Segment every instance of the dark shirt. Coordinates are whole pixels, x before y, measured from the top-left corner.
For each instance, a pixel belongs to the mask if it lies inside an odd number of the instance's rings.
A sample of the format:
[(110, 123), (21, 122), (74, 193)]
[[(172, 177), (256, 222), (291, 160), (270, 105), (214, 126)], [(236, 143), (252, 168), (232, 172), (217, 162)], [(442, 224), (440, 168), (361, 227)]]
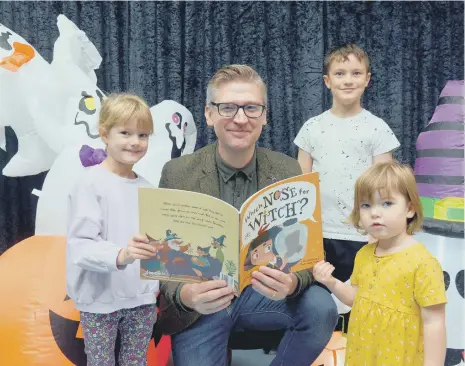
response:
[(218, 149), (216, 149), (216, 155), (215, 159), (219, 174), (220, 194), (221, 199), (230, 204), (239, 210), (241, 206), (247, 199), (258, 191), (257, 171), (256, 166), (257, 165), (256, 152), (254, 154), (250, 162), (245, 167), (238, 169), (232, 167), (225, 163), (219, 154)]

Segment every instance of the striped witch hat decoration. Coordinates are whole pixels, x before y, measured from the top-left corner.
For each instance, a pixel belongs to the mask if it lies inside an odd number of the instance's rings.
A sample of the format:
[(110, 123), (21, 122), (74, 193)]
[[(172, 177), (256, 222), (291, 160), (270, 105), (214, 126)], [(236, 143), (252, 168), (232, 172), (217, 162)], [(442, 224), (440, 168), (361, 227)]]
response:
[(414, 171), (425, 217), (424, 230), (431, 233), (447, 236), (464, 237), (464, 121), (465, 115), (464, 80), (448, 81), (440, 95), (437, 106), (430, 122), (419, 136), (416, 143), (417, 154)]

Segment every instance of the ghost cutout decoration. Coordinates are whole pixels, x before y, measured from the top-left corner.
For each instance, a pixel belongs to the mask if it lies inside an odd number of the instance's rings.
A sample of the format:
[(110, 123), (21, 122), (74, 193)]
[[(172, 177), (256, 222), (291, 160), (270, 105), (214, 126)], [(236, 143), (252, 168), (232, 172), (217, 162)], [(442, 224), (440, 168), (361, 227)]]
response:
[(50, 77), (50, 66), (30, 44), (17, 34), (0, 23), (0, 136), (0, 147), (5, 149), (5, 134), (4, 127), (9, 126), (14, 130), (18, 140), (18, 150), (2, 171), (3, 175), (11, 177), (33, 175), (49, 170), (56, 155), (37, 133), (33, 123), (33, 115), (26, 105), (37, 95), (43, 92), (43, 86)]
[(134, 167), (135, 172), (141, 175), (153, 185), (158, 186), (162, 169), (166, 162), (174, 158), (194, 152), (197, 135), (197, 129), (192, 115), (188, 109), (182, 105), (172, 100), (165, 100), (151, 108), (151, 111), (154, 123), (154, 134), (150, 138), (148, 152)]
[[(151, 108), (155, 134), (150, 137), (148, 150), (146, 154), (134, 167), (134, 171), (145, 178), (154, 186), (158, 186), (162, 168), (165, 163), (174, 158), (194, 152), (197, 131), (192, 115), (183, 105), (173, 101), (164, 101)], [(47, 175), (38, 201), (36, 217), (36, 235), (66, 235), (68, 204), (68, 196), (79, 177), (85, 169), (78, 154), (83, 144), (74, 144), (64, 148), (55, 161)], [(104, 149), (104, 144), (99, 138), (90, 142), (84, 141), (91, 147)], [(78, 110), (80, 106), (74, 105), (74, 111)], [(101, 105), (97, 103), (99, 109)], [(84, 113), (83, 118), (87, 117)]]
[[(41, 192), (37, 192), (39, 199), (37, 205), (35, 235), (66, 235), (68, 204), (68, 196), (85, 168), (80, 157), (81, 148), (85, 145), (93, 149), (104, 149), (105, 147), (98, 134), (98, 117), (105, 95), (97, 88), (94, 68), (98, 68), (101, 60), (98, 52), (82, 31), (64, 16), (60, 15), (58, 21), (60, 35), (55, 44), (54, 51), (54, 60), (51, 65), (55, 80), (54, 87), (50, 89), (50, 95), (56, 95), (54, 103), (61, 106), (54, 109), (53, 114), (43, 113), (36, 109), (35, 127), (40, 135), (58, 155), (46, 177)], [(197, 131), (192, 115), (185, 107), (175, 101), (164, 101), (151, 108), (154, 125), (155, 135), (151, 136), (147, 153), (134, 167), (135, 172), (149, 181), (152, 185), (157, 186), (163, 165), (173, 157), (177, 157), (194, 151)], [(35, 106), (47, 105), (46, 95), (41, 98), (37, 98)]]
[[(0, 106), (0, 126), (10, 125), (18, 137), (20, 149), (3, 171), (4, 175), (19, 176), (36, 174), (50, 169), (43, 184), (42, 191), (34, 191), (39, 197), (36, 215), (36, 235), (66, 235), (66, 226), (68, 207), (68, 196), (84, 169), (80, 156), (81, 147), (86, 146), (95, 149), (104, 149), (104, 145), (98, 134), (98, 114), (105, 95), (97, 86), (95, 71), (101, 63), (101, 58), (97, 50), (84, 33), (62, 14), (56, 19), (60, 35), (55, 43), (52, 65), (48, 64), (27, 42), (7, 28), (0, 25)], [(163, 165), (172, 158), (194, 152), (197, 132), (192, 115), (184, 106), (173, 101), (163, 101), (151, 109), (156, 135), (151, 137), (147, 154), (134, 168), (137, 173), (143, 176), (153, 185), (157, 186)], [(0, 146), (4, 145), (4, 130), (1, 126)], [(21, 100), (21, 107), (16, 101)]]
[(59, 36), (54, 45), (53, 61), (51, 65), (53, 80), (46, 83), (46, 92), (34, 99), (30, 106), (34, 116), (34, 124), (40, 136), (58, 154), (66, 147), (76, 144), (85, 144), (92, 145), (99, 139), (98, 128), (98, 115), (99, 105), (103, 102), (104, 94), (97, 86), (95, 71), (100, 66), (102, 59), (96, 48), (89, 40), (83, 31), (79, 29), (76, 25), (63, 15), (58, 15), (57, 22)]
[[(64, 148), (62, 152), (57, 157), (46, 177), (40, 193), (37, 205), (35, 228), (35, 235), (66, 235), (68, 206), (68, 196), (71, 192), (76, 182), (85, 169), (81, 162), (79, 153), (82, 145), (75, 144)], [(99, 139), (89, 146), (96, 149), (99, 148), (104, 149), (104, 143)]]
[(54, 45), (53, 61), (51, 65), (53, 81), (47, 84), (47, 93), (38, 95), (29, 106), (34, 112), (34, 124), (38, 133), (58, 155), (46, 177), (38, 199), (36, 218), (35, 233), (41, 235), (66, 235), (66, 227), (68, 200), (68, 195), (84, 169), (79, 153), (83, 145), (96, 149), (104, 149), (104, 145), (98, 134), (98, 114), (105, 95), (98, 89), (95, 71), (101, 63), (101, 58), (95, 47), (88, 39), (85, 34), (63, 15), (59, 15), (57, 21), (60, 34)]
[[(156, 187), (158, 184), (162, 168), (165, 163), (173, 158), (193, 152), (195, 147), (196, 135), (196, 127), (191, 113), (182, 105), (173, 101), (164, 101), (151, 108), (154, 124), (155, 134), (150, 137), (148, 152), (134, 167), (135, 172), (143, 177)], [(96, 149), (104, 149), (104, 143), (99, 139), (90, 141), (86, 140), (81, 144), (75, 144), (65, 147), (59, 155), (47, 175), (40, 193), (37, 209), (35, 235), (66, 235), (68, 204), (68, 196), (79, 177), (85, 169), (80, 159), (79, 152), (84, 144)], [(74, 111), (79, 110), (79, 104), (74, 105)], [(95, 101), (99, 111), (101, 105)], [(88, 117), (84, 113), (82, 118)]]

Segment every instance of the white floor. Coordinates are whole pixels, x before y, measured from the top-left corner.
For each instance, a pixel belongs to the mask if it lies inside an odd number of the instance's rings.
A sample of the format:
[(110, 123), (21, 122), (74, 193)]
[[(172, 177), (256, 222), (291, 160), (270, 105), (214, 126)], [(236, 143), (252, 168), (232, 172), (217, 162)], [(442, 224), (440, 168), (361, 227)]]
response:
[(269, 366), (275, 355), (267, 355), (261, 350), (237, 350), (233, 351), (232, 366)]
[[(261, 350), (234, 350), (232, 358), (232, 366), (269, 366), (275, 355), (267, 355)], [(167, 366), (173, 366), (171, 359)]]

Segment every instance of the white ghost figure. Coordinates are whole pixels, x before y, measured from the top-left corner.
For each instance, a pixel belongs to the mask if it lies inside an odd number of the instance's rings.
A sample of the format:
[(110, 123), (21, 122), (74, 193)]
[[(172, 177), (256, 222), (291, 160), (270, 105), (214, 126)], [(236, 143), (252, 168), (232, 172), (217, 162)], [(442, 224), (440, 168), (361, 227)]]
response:
[(76, 144), (86, 144), (91, 145), (99, 139), (98, 130), (98, 111), (105, 94), (97, 87), (97, 81), (95, 70), (99, 68), (102, 59), (96, 48), (89, 40), (83, 31), (79, 29), (76, 25), (63, 15), (58, 15), (57, 22), (59, 36), (54, 45), (53, 60), (51, 64), (52, 80), (46, 83), (46, 92), (34, 99), (30, 105), (34, 115), (34, 124), (40, 136), (58, 154), (66, 147)]
[[(173, 157), (177, 157), (194, 152), (196, 137), (196, 127), (191, 113), (182, 105), (173, 101), (164, 101), (150, 109), (154, 122), (155, 135), (150, 136), (147, 154), (135, 165), (134, 170), (149, 181), (153, 185), (157, 187), (163, 165)], [(79, 157), (79, 151), (83, 144), (74, 144), (64, 148), (55, 161), (44, 182), (37, 206), (35, 235), (66, 235), (68, 204), (68, 196), (75, 183), (84, 170)], [(104, 144), (99, 138), (90, 142), (86, 140), (86, 144), (94, 148), (104, 148)], [(79, 109), (78, 105), (74, 105), (74, 110)]]
[(83, 145), (103, 149), (104, 145), (98, 134), (98, 118), (100, 107), (105, 95), (97, 87), (95, 71), (100, 65), (102, 59), (96, 48), (76, 25), (63, 15), (58, 15), (57, 22), (59, 36), (54, 45), (53, 61), (51, 65), (52, 81), (47, 84), (47, 92), (38, 96), (30, 103), (30, 107), (34, 112), (34, 124), (40, 136), (58, 155), (47, 175), (40, 193), (37, 207), (35, 233), (39, 235), (65, 235), (68, 204), (68, 195), (77, 180), (84, 169), (80, 159), (79, 152)]
[[(66, 235), (68, 204), (68, 195), (84, 169), (79, 153), (84, 144), (95, 149), (105, 147), (98, 134), (98, 116), (105, 94), (98, 88), (95, 72), (102, 60), (96, 48), (79, 28), (63, 15), (58, 15), (57, 22), (59, 36), (54, 45), (53, 63), (49, 64), (21, 37), (0, 24), (0, 120), (0, 147), (5, 143), (4, 126), (11, 126), (19, 139), (19, 150), (2, 172), (6, 176), (22, 176), (35, 174), (49, 170), (41, 191), (34, 192), (39, 198), (37, 207), (35, 235)], [(168, 160), (194, 151), (197, 131), (191, 113), (183, 106), (173, 101), (164, 101), (151, 109), (155, 125), (156, 135), (151, 137), (147, 154), (135, 167), (136, 172), (157, 186), (162, 167)]]
[[(79, 156), (79, 152), (82, 145), (73, 145), (63, 149), (56, 159), (46, 177), (39, 196), (36, 213), (35, 230), (35, 235), (66, 235), (68, 206), (68, 196), (85, 168), (82, 165)], [(94, 148), (104, 148), (103, 144), (99, 138), (90, 146)]]
[(5, 137), (4, 126), (10, 126), (14, 130), (18, 140), (18, 150), (2, 171), (3, 175), (11, 177), (33, 175), (49, 170), (56, 155), (37, 133), (33, 121), (33, 115), (27, 106), (36, 95), (43, 92), (51, 71), (50, 66), (30, 44), (20, 36), (0, 23), (0, 138), (0, 147), (5, 148)]
[[(147, 154), (135, 165), (134, 170), (149, 181), (153, 185), (157, 187), (163, 165), (173, 157), (177, 157), (194, 152), (197, 131), (192, 115), (183, 105), (173, 101), (164, 101), (151, 108), (154, 124), (155, 134), (150, 137)], [(83, 144), (74, 144), (64, 148), (55, 161), (45, 180), (39, 198), (36, 216), (36, 235), (66, 235), (68, 204), (68, 196), (75, 183), (84, 170), (79, 157), (79, 151)], [(95, 148), (104, 148), (104, 144), (99, 138), (90, 142), (85, 140), (85, 144)], [(74, 111), (80, 107), (76, 104), (74, 107)]]
[(154, 134), (150, 137), (148, 153), (134, 166), (135, 172), (141, 175), (153, 185), (158, 186), (162, 169), (166, 162), (174, 158), (194, 152), (197, 135), (197, 129), (191, 112), (184, 106), (172, 100), (165, 100), (151, 108), (151, 111), (154, 123)]
[[(57, 21), (60, 35), (55, 44), (53, 61), (51, 65), (54, 81), (48, 89), (49, 93), (56, 97), (53, 103), (60, 104), (49, 114), (43, 105), (53, 106), (46, 96), (36, 99), (31, 105), (35, 112), (35, 126), (40, 135), (58, 155), (46, 177), (41, 192), (37, 192), (39, 198), (37, 207), (35, 235), (66, 235), (68, 204), (68, 196), (79, 177), (85, 169), (81, 162), (79, 153), (83, 145), (104, 149), (105, 147), (98, 135), (98, 117), (101, 105), (105, 96), (97, 87), (97, 81), (94, 70), (99, 67), (101, 60), (98, 52), (82, 31), (64, 16), (60, 15)], [(196, 129), (192, 114), (183, 106), (173, 101), (165, 101), (151, 108), (154, 123), (155, 135), (150, 138), (148, 151), (146, 155), (134, 168), (136, 172), (144, 177), (155, 186), (157, 186), (163, 164), (175, 156), (193, 152), (195, 147)]]
[(439, 261), (445, 274), (445, 282), (447, 289), (446, 293), (447, 297), (446, 314), (447, 348), (456, 349), (463, 349), (465, 344), (465, 311), (464, 288), (465, 247), (463, 238), (451, 238), (422, 232), (415, 234), (415, 239), (424, 244), (427, 248)]

